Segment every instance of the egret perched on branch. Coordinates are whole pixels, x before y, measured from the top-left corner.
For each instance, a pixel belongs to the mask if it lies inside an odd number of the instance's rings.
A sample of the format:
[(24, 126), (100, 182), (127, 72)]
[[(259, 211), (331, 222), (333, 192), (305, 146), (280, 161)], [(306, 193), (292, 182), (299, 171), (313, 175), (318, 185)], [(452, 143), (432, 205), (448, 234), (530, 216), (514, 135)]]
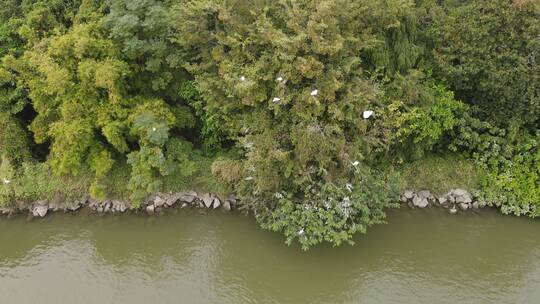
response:
[(156, 127), (153, 127), (152, 130), (154, 132), (158, 131), (157, 130)]
[(6, 185), (11, 183), (11, 181), (6, 179), (3, 179), (3, 183), (6, 184)]
[(273, 98), (272, 102), (275, 103), (277, 103), (281, 101), (281, 99), (277, 97)]
[(374, 113), (375, 112), (371, 110), (367, 110), (363, 112), (363, 118), (366, 119), (370, 118)]
[(356, 161), (352, 162), (352, 165), (355, 167), (359, 165), (359, 161)]
[(242, 75), (240, 78), (241, 83), (242, 82), (245, 82), (246, 81), (246, 77)]
[(318, 90), (317, 89), (313, 90), (310, 94), (312, 96), (317, 96), (318, 94)]
[(281, 77), (277, 77), (276, 81), (278, 82), (282, 82), (284, 80), (283, 77), (279, 76)]

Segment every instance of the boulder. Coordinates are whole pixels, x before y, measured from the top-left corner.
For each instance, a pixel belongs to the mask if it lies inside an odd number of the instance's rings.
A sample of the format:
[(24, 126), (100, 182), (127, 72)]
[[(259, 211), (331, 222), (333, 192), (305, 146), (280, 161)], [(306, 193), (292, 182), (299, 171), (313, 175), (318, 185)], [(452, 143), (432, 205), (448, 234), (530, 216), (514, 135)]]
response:
[(419, 191), (417, 194), (417, 196), (422, 197), (420, 198), (430, 199), (432, 196), (431, 192), (426, 190), (422, 190), (424, 191)]
[(443, 196), (444, 197), (440, 197), (437, 199), (440, 205), (444, 206), (448, 204), (449, 202), (447, 198)]
[(409, 190), (407, 192), (406, 190), (403, 194), (403, 197), (408, 200), (412, 199), (414, 196), (414, 192)]
[(185, 202), (183, 203), (182, 203), (181, 207), (182, 209), (185, 208), (189, 207), (189, 204)]
[(472, 209), (476, 209), (475, 210), (479, 209), (479, 203), (476, 201), (472, 203)]
[(219, 198), (215, 197), (213, 201), (213, 208), (216, 209), (220, 207), (221, 205), (221, 200), (220, 202)]
[(126, 204), (117, 200), (113, 200), (115, 201), (112, 201), (112, 207), (113, 211), (123, 213), (126, 211), (127, 211), (128, 208)]
[(466, 190), (462, 189), (458, 189), (460, 188), (451, 190), (451, 193), (455, 196), (457, 197), (462, 196), (468, 194), (470, 195)]
[(184, 193), (180, 195), (179, 199), (184, 202), (191, 203), (197, 198), (197, 194), (193, 195), (190, 193)]
[(449, 213), (452, 214), (456, 214), (458, 210), (457, 210), (455, 206), (453, 206), (450, 210), (449, 208)]
[(158, 196), (156, 196), (154, 200), (154, 206), (157, 207), (162, 207), (166, 202), (162, 197)]
[(469, 204), (465, 203), (459, 203), (459, 205), (460, 209), (465, 211), (465, 210), (469, 209)]
[(41, 217), (41, 218), (45, 217), (48, 211), (48, 205), (38, 204), (39, 205), (35, 205), (32, 210), (32, 213), (34, 217)]
[(172, 207), (174, 205), (181, 199), (181, 195), (179, 194), (173, 194), (175, 195), (171, 195), (166, 199), (165, 203), (168, 207)]
[(65, 210), (67, 211), (74, 212), (79, 210), (82, 206), (79, 202), (73, 202), (73, 203), (66, 205)]
[(225, 200), (222, 205), (222, 209), (225, 211), (227, 211), (227, 212), (231, 210), (231, 205), (229, 201), (227, 200)]
[(460, 196), (457, 196), (455, 199), (456, 204), (457, 203), (463, 203), (467, 204), (472, 203), (472, 195), (471, 195), (468, 193), (465, 194)]
[(206, 193), (201, 198), (206, 208), (210, 208), (211, 207), (214, 200), (214, 199), (210, 194)]
[(108, 211), (114, 211), (112, 210), (111, 209), (112, 205), (110, 201), (104, 201), (102, 204), (103, 208), (103, 212), (106, 213), (110, 212)]
[(147, 205), (146, 208), (146, 212), (149, 214), (154, 214), (155, 210), (155, 206), (151, 204), (149, 205)]
[(429, 204), (427, 198), (422, 197), (418, 195), (414, 197), (412, 202), (415, 207), (424, 208), (426, 208)]
[(234, 194), (230, 194), (227, 199), (230, 202), (231, 206), (235, 205), (237, 203), (237, 199), (235, 195)]

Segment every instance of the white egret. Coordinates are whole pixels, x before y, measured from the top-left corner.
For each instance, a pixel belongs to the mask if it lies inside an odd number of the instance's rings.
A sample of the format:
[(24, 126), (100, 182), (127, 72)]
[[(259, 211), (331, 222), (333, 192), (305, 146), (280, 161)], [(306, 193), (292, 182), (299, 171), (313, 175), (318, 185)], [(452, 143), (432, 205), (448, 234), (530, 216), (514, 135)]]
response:
[(363, 118), (366, 119), (370, 118), (374, 113), (375, 112), (371, 110), (367, 110), (363, 112)]
[(282, 82), (284, 80), (283, 77), (279, 77), (275, 80), (278, 82)]
[(317, 96), (318, 94), (318, 90), (317, 89), (313, 90), (310, 94), (312, 96)]
[(355, 161), (351, 164), (354, 166), (355, 166), (355, 167), (359, 165), (359, 161)]
[(240, 78), (240, 81), (245, 82), (246, 81), (246, 77), (242, 75)]
[(281, 99), (277, 97), (273, 98), (272, 102), (275, 103), (277, 103), (281, 101)]
[(4, 184), (6, 184), (6, 185), (11, 183), (11, 181), (6, 179), (3, 179)]

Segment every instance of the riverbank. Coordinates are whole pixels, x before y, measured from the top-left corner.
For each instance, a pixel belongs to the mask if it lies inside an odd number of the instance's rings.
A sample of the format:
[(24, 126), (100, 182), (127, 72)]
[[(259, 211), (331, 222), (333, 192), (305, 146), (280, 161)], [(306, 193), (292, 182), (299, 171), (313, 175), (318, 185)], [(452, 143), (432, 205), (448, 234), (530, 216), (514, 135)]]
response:
[[(225, 196), (207, 192), (199, 193), (192, 191), (176, 192), (158, 193), (151, 196), (140, 205), (135, 205), (116, 199), (96, 200), (87, 196), (71, 202), (56, 202), (38, 201), (27, 204), (23, 204), (18, 207), (0, 207), (0, 214), (6, 215), (27, 213), (32, 216), (42, 218), (53, 212), (75, 213), (82, 209), (86, 209), (99, 214), (122, 214), (128, 212), (145, 213), (150, 215), (174, 208), (192, 208), (227, 211), (240, 207), (240, 202), (233, 193)], [(452, 189), (443, 195), (437, 196), (428, 190), (416, 191), (409, 190), (402, 193), (399, 198), (400, 202), (410, 208), (417, 208), (422, 209), (430, 207), (447, 209), (450, 214), (455, 214), (459, 211), (477, 210), (488, 206), (487, 202), (480, 201), (465, 189)]]
[(129, 211), (145, 213), (151, 215), (170, 208), (195, 208), (219, 210), (226, 212), (230, 211), (238, 206), (238, 201), (235, 195), (231, 194), (223, 197), (213, 193), (198, 193), (194, 191), (186, 191), (175, 193), (157, 193), (151, 196), (140, 205), (135, 205), (119, 200), (112, 199), (102, 200), (96, 200), (86, 196), (78, 200), (70, 202), (56, 202), (38, 201), (31, 203), (21, 205), (17, 207), (0, 207), (0, 214), (7, 215), (22, 213), (27, 213), (35, 217), (44, 217), (51, 212), (68, 212), (72, 213), (80, 211), (82, 209), (88, 209), (96, 213), (105, 214), (121, 214)]

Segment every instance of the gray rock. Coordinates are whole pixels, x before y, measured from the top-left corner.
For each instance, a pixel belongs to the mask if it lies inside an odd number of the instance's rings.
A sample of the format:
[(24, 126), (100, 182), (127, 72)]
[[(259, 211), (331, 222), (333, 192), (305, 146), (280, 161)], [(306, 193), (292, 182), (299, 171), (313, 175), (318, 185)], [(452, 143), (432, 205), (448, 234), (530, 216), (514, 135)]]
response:
[(465, 203), (459, 203), (459, 205), (460, 209), (465, 211), (465, 210), (469, 209), (469, 204)]
[(208, 194), (204, 194), (201, 198), (206, 208), (210, 208), (212, 205), (214, 198), (210, 196), (210, 194), (206, 193)]
[(220, 207), (221, 205), (221, 200), (220, 202), (219, 198), (215, 197), (213, 203), (213, 208), (216, 209)]
[(191, 203), (195, 200), (197, 196), (196, 195), (192, 195), (185, 193), (181, 195), (179, 199), (184, 202)]
[(82, 206), (79, 202), (75, 202), (71, 204), (70, 204), (65, 207), (66, 210), (72, 212), (78, 211)]
[(112, 204), (108, 201), (104, 201), (102, 205), (103, 205), (103, 211), (104, 213), (108, 213), (108, 212), (113, 210), (111, 210)]
[(414, 196), (414, 192), (409, 190), (407, 192), (406, 190), (403, 194), (403, 197), (408, 200), (412, 199)]
[(32, 213), (34, 217), (41, 217), (41, 218), (45, 217), (48, 211), (48, 205), (37, 204), (39, 205), (35, 205), (32, 210)]
[(174, 194), (167, 198), (165, 203), (166, 203), (167, 206), (170, 207), (174, 206), (180, 199), (181, 195), (179, 194)]
[(236, 204), (237, 203), (237, 199), (235, 195), (234, 194), (230, 194), (227, 199), (230, 202), (231, 206)]
[(458, 210), (457, 210), (455, 206), (454, 206), (450, 209), (449, 210), (450, 214), (456, 214)]
[(477, 202), (473, 202), (472, 205), (472, 209), (476, 209), (475, 210), (479, 209), (479, 203)]
[(439, 197), (438, 200), (439, 204), (442, 205), (446, 205), (448, 204), (448, 200), (447, 198), (443, 196), (444, 197)]
[(228, 212), (229, 211), (231, 211), (232, 207), (231, 209), (231, 205), (229, 201), (227, 200), (225, 200), (222, 205), (222, 209)]
[(416, 195), (422, 198), (428, 199), (432, 197), (432, 195), (430, 191), (424, 190), (423, 191), (419, 191)]
[(147, 213), (150, 214), (154, 214), (155, 210), (155, 206), (151, 204), (149, 205), (147, 205), (146, 210)]
[(455, 198), (455, 202), (458, 203), (463, 203), (467, 204), (472, 203), (472, 196), (469, 195), (471, 194), (464, 194), (466, 195), (459, 196)]
[(412, 201), (414, 206), (421, 208), (426, 208), (429, 204), (428, 199), (423, 197), (417, 196), (415, 196)]
[(154, 206), (157, 207), (162, 207), (166, 202), (162, 197), (158, 196), (156, 196), (154, 200)]
[(468, 194), (470, 195), (466, 190), (462, 189), (453, 189), (452, 191), (451, 189), (451, 192), (454, 196), (459, 197), (457, 196), (462, 196)]
[(122, 202), (115, 200), (113, 201), (112, 202), (112, 209), (117, 212), (124, 213), (128, 208), (126, 204)]
[(183, 203), (182, 203), (181, 207), (182, 209), (185, 208), (189, 207), (189, 204), (185, 202)]
[(193, 191), (188, 191), (183, 194), (191, 196), (196, 197), (198, 196), (197, 192)]

